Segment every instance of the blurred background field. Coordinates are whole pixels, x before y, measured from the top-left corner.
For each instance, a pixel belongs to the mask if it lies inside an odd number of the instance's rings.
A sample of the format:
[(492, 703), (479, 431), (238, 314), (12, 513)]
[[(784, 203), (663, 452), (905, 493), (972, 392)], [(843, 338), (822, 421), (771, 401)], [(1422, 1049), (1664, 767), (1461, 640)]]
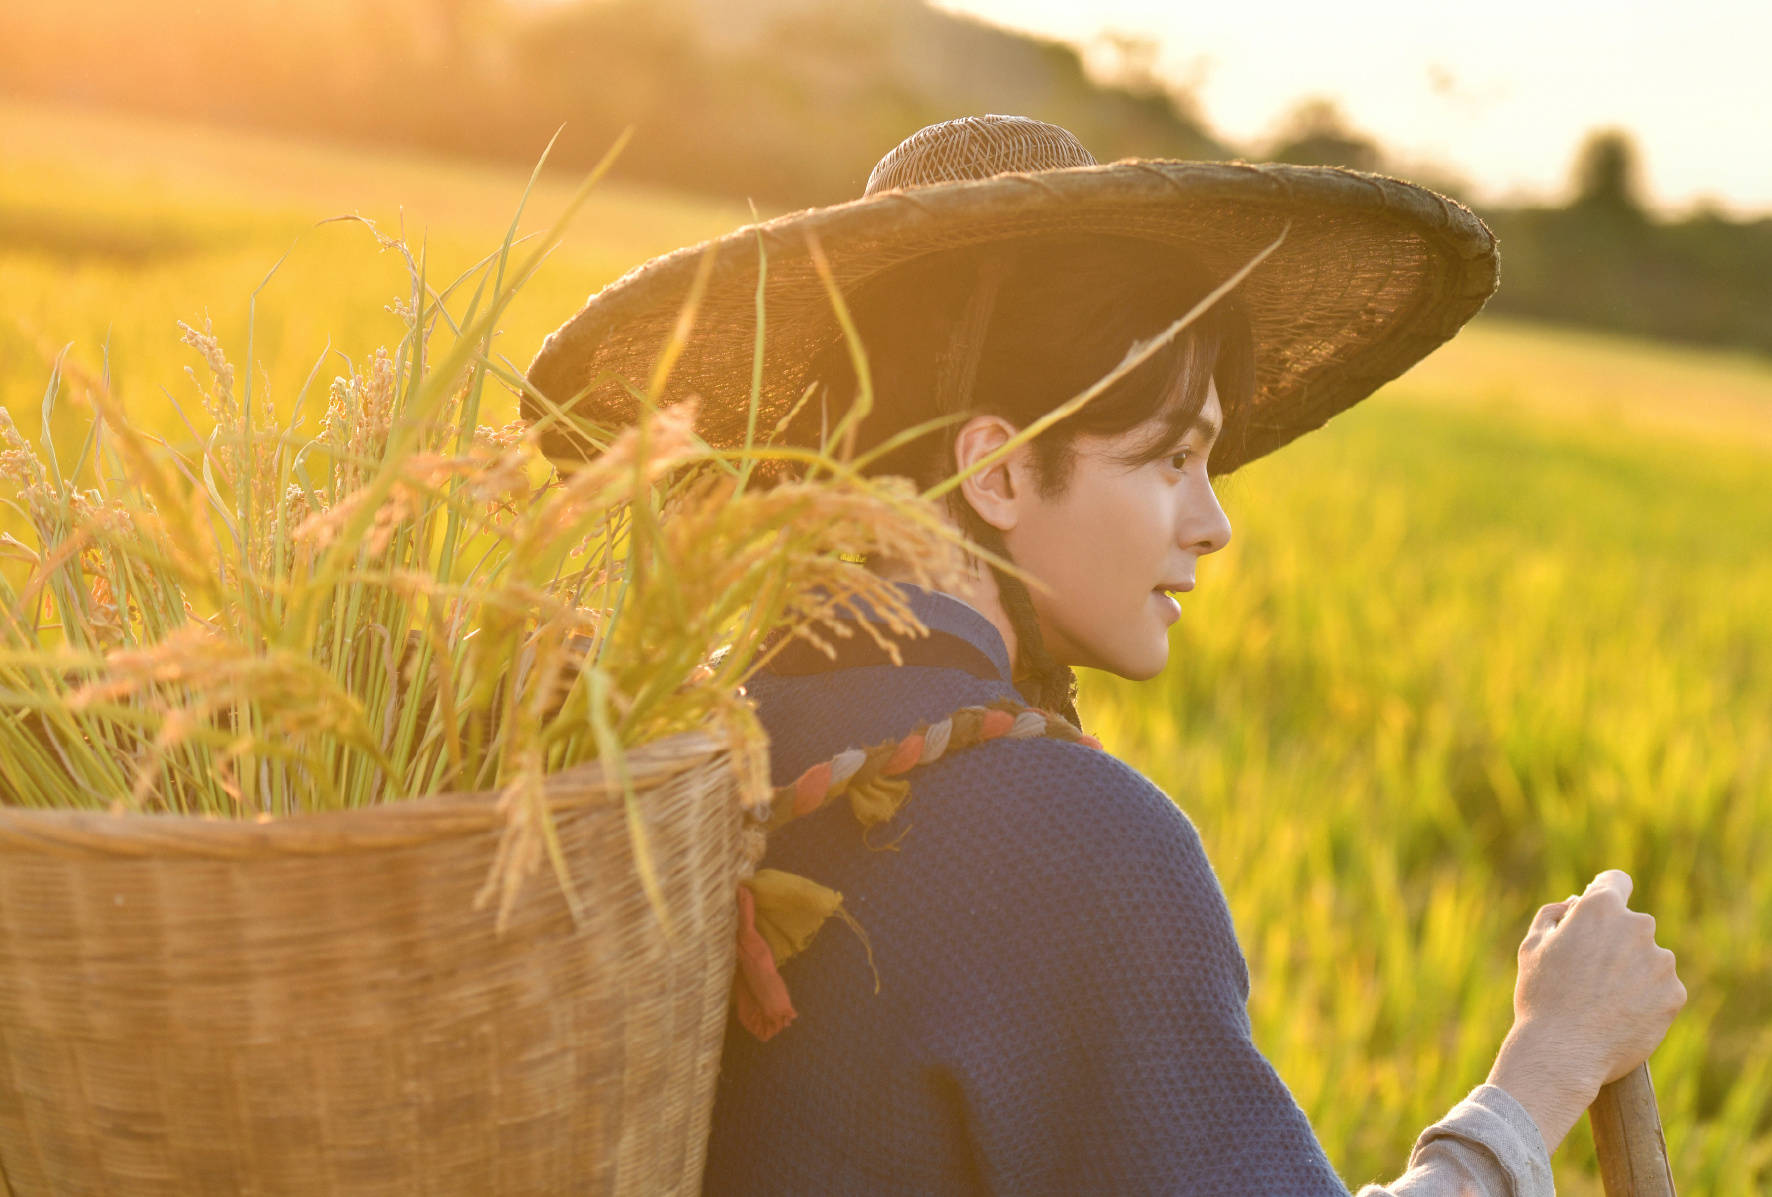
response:
[[(1509, 1021), (1515, 949), (1535, 908), (1580, 890), (1600, 868), (1627, 868), (1692, 996), (1653, 1062), (1676, 1178), (1687, 1193), (1751, 1193), (1772, 1180), (1772, 875), (1761, 867), (1772, 841), (1772, 360), (1737, 350), (1683, 347), (1484, 315), (1439, 354), (1324, 430), (1221, 484), (1237, 532), (1229, 550), (1206, 562), (1174, 635), (1170, 670), (1150, 684), (1086, 674), (1081, 709), (1088, 728), (1166, 789), (1198, 825), (1224, 884), (1251, 967), (1253, 1029), (1351, 1185), (1397, 1173), (1417, 1132), (1483, 1078)], [(176, 324), (212, 316), (224, 347), (284, 412), (311, 373), (318, 389), (400, 331), (387, 306), (405, 291), (403, 267), (358, 224), (315, 222), (352, 211), (427, 247), (433, 280), (447, 280), (499, 244), (528, 171), (415, 149), (364, 148), (18, 99), (0, 102), (0, 403), (31, 433), (56, 351), (99, 373), (144, 424), (181, 436), (169, 397), (196, 402)], [(735, 227), (749, 217), (742, 203), (628, 178), (600, 188), (560, 249), (512, 307), (496, 347), (518, 368), (590, 292), (648, 256)], [(1587, 1132), (1578, 1126), (1555, 1163), (1560, 1192), (1599, 1193)], [(577, 179), (547, 177), (522, 227), (544, 229)], [(63, 455), (76, 454), (87, 426), (65, 400), (52, 430)], [(513, 418), (515, 398), (500, 394), (484, 423)], [(254, 319), (247, 367), (248, 301), (262, 282)]]

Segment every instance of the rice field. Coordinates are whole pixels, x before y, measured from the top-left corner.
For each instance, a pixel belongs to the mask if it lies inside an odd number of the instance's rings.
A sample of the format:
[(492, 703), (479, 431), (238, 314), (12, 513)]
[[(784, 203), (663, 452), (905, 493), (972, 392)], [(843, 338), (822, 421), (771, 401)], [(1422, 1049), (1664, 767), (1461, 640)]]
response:
[[(1086, 726), (1166, 789), (1198, 825), (1222, 880), (1251, 966), (1254, 1037), (1288, 1083), (1350, 1185), (1397, 1174), (1418, 1131), (1483, 1079), (1510, 1019), (1514, 953), (1532, 912), (1615, 866), (1636, 878), (1632, 905), (1657, 916), (1659, 942), (1677, 952), (1690, 1001), (1652, 1062), (1676, 1180), (1684, 1193), (1750, 1193), (1772, 1182), (1772, 877), (1759, 867), (1772, 842), (1772, 362), (1480, 319), (1454, 342), (1363, 406), (1222, 484), (1236, 536), (1202, 571), (1175, 630), (1170, 670), (1148, 684), (1086, 674), (1081, 706)], [(353, 211), (426, 246), (433, 278), (452, 278), (502, 238), (524, 178), (445, 160), (346, 150), (0, 102), (0, 404), (33, 435), (55, 353), (100, 373), (141, 423), (178, 438), (202, 363), (179, 339), (177, 323), (205, 316), (258, 393), (283, 406), (401, 335), (391, 303), (405, 292), (405, 267), (356, 222), (315, 223)], [(511, 308), (498, 344), (517, 369), (591, 290), (649, 255), (737, 226), (744, 208), (612, 185), (595, 196), (565, 244)], [(1555, 1161), (1559, 1192), (1600, 1193), (1586, 1125), (1577, 1125)], [(577, 180), (544, 183), (522, 227), (544, 229)], [(86, 429), (64, 404), (52, 431), (72, 456)]]

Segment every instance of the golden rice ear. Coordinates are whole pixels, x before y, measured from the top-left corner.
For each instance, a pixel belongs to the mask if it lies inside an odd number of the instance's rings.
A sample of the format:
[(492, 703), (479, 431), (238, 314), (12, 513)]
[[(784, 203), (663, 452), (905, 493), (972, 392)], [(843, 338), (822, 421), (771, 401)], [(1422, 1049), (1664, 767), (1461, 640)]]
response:
[[(201, 458), (168, 460), (108, 393), (94, 394), (118, 476), (153, 499), (133, 520), (77, 491), (50, 495), (47, 469), (0, 410), (0, 476), (69, 510), (80, 533), (159, 584), (130, 588), (130, 602), (161, 602), (139, 622), (168, 632), (102, 657), (54, 690), (59, 709), (0, 729), (0, 750), (43, 786), (42, 804), (78, 806), (121, 787), (170, 811), (216, 815), (307, 813), (448, 789), (503, 792), (509, 820), (497, 891), (508, 898), (521, 874), (556, 852), (548, 811), (538, 808), (539, 774), (599, 758), (619, 772), (625, 750), (704, 724), (729, 710), (767, 631), (813, 627), (833, 612), (797, 598), (823, 586), (840, 602), (867, 599), (902, 620), (882, 582), (838, 558), (891, 551), (915, 562), (924, 581), (935, 580), (952, 549), (952, 534), (913, 489), (863, 478), (843, 463), (804, 448), (758, 446), (758, 463), (810, 468), (821, 480), (745, 492), (739, 454), (721, 456), (700, 435), (697, 400), (651, 402), (644, 430), (629, 429), (573, 477), (536, 479), (535, 424), (480, 429), (475, 382), (490, 371), (491, 316), (461, 322), (457, 345), (437, 360), (416, 353), (417, 333), (440, 317), (441, 299), (417, 278), (400, 349), (377, 351), (332, 386), (321, 429), (303, 444), (290, 429), (270, 440), (199, 435)], [(92, 600), (54, 627), (116, 628), (109, 575), (80, 575), (85, 545), (62, 540), (29, 557), (57, 603)], [(234, 371), (211, 326), (182, 330), (211, 371), (205, 404), (218, 426), (243, 417)], [(42, 620), (13, 618), (25, 651), (41, 649)], [(257, 477), (264, 446), (275, 477)]]

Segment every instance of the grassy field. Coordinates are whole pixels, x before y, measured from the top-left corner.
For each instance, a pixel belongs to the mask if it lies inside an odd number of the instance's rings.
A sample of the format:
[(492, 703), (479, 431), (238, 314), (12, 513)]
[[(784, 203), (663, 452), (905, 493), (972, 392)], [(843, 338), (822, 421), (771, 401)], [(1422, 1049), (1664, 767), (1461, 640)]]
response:
[[(1086, 676), (1084, 723), (1171, 793), (1198, 825), (1225, 885), (1251, 967), (1254, 1031), (1351, 1184), (1396, 1174), (1416, 1133), (1482, 1079), (1510, 1019), (1514, 952), (1535, 907), (1578, 891), (1603, 867), (1628, 869), (1692, 996), (1653, 1063), (1676, 1179), (1685, 1193), (1747, 1193), (1772, 1182), (1772, 876), (1760, 867), (1772, 842), (1772, 364), (1479, 319), (1451, 345), (1354, 412), (1223, 484), (1237, 535), (1228, 551), (1207, 561), (1174, 635), (1171, 669), (1150, 684)], [(404, 271), (360, 225), (314, 223), (353, 210), (428, 244), (434, 278), (447, 278), (498, 244), (524, 179), (446, 161), (383, 156), (0, 103), (0, 400), (30, 432), (56, 350), (100, 370), (144, 422), (178, 432), (167, 395), (195, 404), (175, 323), (209, 315), (238, 365), (245, 366), (249, 298), (286, 250), (290, 254), (258, 296), (251, 354), (255, 383), (285, 410), (311, 372), (324, 383), (400, 331), (385, 307), (403, 292)], [(606, 188), (510, 313), (500, 343), (518, 369), (590, 290), (649, 255), (737, 225), (745, 212), (632, 188)], [(1587, 1130), (1578, 1126), (1555, 1163), (1560, 1192), (1599, 1193)], [(571, 187), (547, 184), (523, 227), (543, 228)], [(69, 454), (85, 433), (77, 412), (63, 410), (54, 433)]]

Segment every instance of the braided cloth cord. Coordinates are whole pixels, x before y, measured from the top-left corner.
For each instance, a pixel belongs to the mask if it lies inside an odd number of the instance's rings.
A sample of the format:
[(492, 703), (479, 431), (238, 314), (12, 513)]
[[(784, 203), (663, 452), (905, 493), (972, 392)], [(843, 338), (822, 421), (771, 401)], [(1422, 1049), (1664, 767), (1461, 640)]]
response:
[[(763, 833), (819, 809), (838, 796), (848, 795), (854, 816), (868, 828), (890, 820), (910, 795), (907, 772), (990, 740), (1049, 737), (1100, 749), (1102, 744), (1056, 713), (1002, 698), (982, 706), (963, 707), (938, 722), (921, 724), (904, 736), (863, 749), (851, 748), (806, 769), (795, 781), (775, 788), (768, 803), (756, 817), (750, 840), (751, 866), (762, 856)], [(742, 1026), (766, 1041), (796, 1017), (777, 965), (804, 948), (820, 926), (834, 915), (860, 930), (841, 907), (842, 896), (808, 879), (777, 870), (757, 869), (739, 884), (738, 968), (733, 995)]]
[(864, 195), (897, 188), (985, 178), (1008, 172), (1033, 172), (1098, 164), (1072, 133), (1054, 125), (1025, 118), (994, 115), (962, 117), (926, 127), (905, 140), (878, 163), (871, 174)]

